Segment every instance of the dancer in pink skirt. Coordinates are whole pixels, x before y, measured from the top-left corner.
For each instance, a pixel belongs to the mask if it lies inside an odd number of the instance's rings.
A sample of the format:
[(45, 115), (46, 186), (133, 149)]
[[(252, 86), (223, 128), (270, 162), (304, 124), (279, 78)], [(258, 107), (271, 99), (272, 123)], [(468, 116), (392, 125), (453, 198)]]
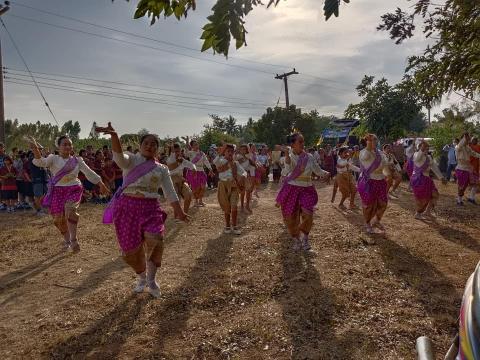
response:
[[(363, 213), (365, 221), (365, 225), (367, 233), (374, 233), (373, 227), (377, 227), (384, 233), (385, 229), (381, 223), (381, 220), (386, 209), (388, 201), (387, 190), (387, 183), (385, 179), (384, 170), (388, 173), (388, 161), (383, 153), (377, 149), (377, 138), (374, 134), (370, 134), (365, 137), (366, 147), (361, 151), (359, 156), (361, 173), (357, 183), (357, 188), (361, 198), (363, 207)], [(371, 222), (375, 217), (375, 221), (372, 225)]]
[(64, 237), (64, 246), (67, 251), (70, 248), (74, 253), (80, 251), (77, 235), (77, 229), (79, 218), (78, 208), (82, 198), (83, 190), (82, 184), (78, 177), (80, 170), (92, 184), (99, 184), (100, 190), (103, 194), (108, 194), (109, 190), (103, 183), (100, 176), (88, 167), (81, 157), (72, 156), (73, 150), (72, 142), (68, 136), (64, 135), (59, 138), (56, 144), (59, 150), (59, 155), (50, 154), (47, 158), (42, 157), (39, 147), (34, 138), (28, 138), (35, 157), (32, 162), (35, 166), (50, 169), (52, 176), (48, 185), (48, 191), (42, 202), (42, 206), (48, 207), (53, 218), (54, 223), (57, 228)]
[(138, 274), (138, 280), (134, 290), (137, 294), (143, 292), (146, 286), (149, 293), (156, 298), (160, 297), (160, 289), (155, 279), (157, 270), (161, 265), (163, 252), (163, 241), (164, 225), (167, 214), (160, 208), (158, 188), (162, 188), (163, 193), (173, 208), (176, 218), (187, 222), (188, 218), (181, 207), (167, 167), (155, 161), (159, 146), (159, 140), (155, 135), (149, 134), (142, 136), (140, 143), (140, 151), (136, 154), (128, 154), (123, 152), (119, 137), (109, 122), (108, 127), (98, 127), (96, 131), (111, 135), (113, 155), (113, 160), (123, 171), (124, 178), (123, 185), (117, 190), (105, 211), (103, 221), (108, 224), (114, 222), (118, 241), (124, 260)]
[(467, 200), (472, 204), (476, 204), (475, 198), (477, 187), (475, 183), (475, 179), (472, 166), (470, 161), (470, 157), (480, 158), (480, 154), (473, 150), (470, 146), (470, 134), (465, 133), (458, 144), (457, 144), (455, 149), (457, 161), (457, 165), (455, 170), (456, 178), (457, 176), (458, 192), (457, 205), (464, 206), (463, 197), (468, 187), (471, 186), (471, 191)]
[(415, 216), (416, 219), (423, 220), (425, 215), (430, 216), (435, 216), (434, 209), (439, 196), (438, 191), (430, 175), (431, 169), (437, 177), (445, 184), (446, 180), (432, 157), (428, 153), (429, 145), (426, 141), (422, 141), (419, 146), (419, 150), (415, 153), (413, 158), (414, 164), (414, 169), (410, 181), (416, 201), (417, 209)]
[(312, 182), (312, 172), (322, 178), (328, 177), (330, 174), (322, 169), (320, 167), (312, 155), (304, 151), (304, 137), (299, 133), (295, 133), (287, 138), (287, 142), (291, 149), (284, 149), (286, 156), (285, 162), (292, 171), (289, 174), (285, 179), (279, 192), (276, 199), (277, 206), (281, 207), (283, 218), (293, 242), (294, 251), (302, 249), (306, 251), (312, 250), (309, 241), (309, 234), (313, 225), (313, 217), (314, 209), (318, 201), (318, 196), (315, 188)]
[(192, 190), (195, 203), (195, 206), (205, 206), (203, 199), (205, 192), (207, 184), (207, 175), (205, 172), (205, 166), (209, 171), (209, 176), (213, 176), (212, 167), (205, 154), (199, 149), (199, 144), (195, 139), (189, 142), (190, 150), (186, 152), (186, 157), (195, 165), (197, 169), (196, 171), (189, 169), (186, 170), (186, 179), (190, 186)]

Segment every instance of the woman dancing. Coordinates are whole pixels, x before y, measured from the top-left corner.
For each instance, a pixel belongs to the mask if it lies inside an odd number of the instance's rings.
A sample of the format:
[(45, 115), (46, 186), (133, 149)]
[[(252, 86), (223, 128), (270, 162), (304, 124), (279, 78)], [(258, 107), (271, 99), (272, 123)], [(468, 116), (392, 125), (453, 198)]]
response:
[(294, 250), (298, 250), (302, 249), (306, 251), (312, 250), (309, 241), (309, 234), (313, 224), (313, 217), (314, 209), (318, 201), (318, 195), (312, 181), (312, 172), (322, 178), (329, 176), (329, 173), (320, 168), (313, 156), (304, 151), (304, 137), (299, 133), (295, 133), (287, 138), (287, 144), (291, 146), (291, 149), (284, 149), (286, 158), (285, 163), (290, 167), (291, 171), (284, 181), (276, 199), (277, 206), (281, 207), (283, 217), (294, 244), (293, 245)]
[(109, 122), (107, 127), (97, 127), (97, 131), (111, 136), (113, 155), (113, 159), (123, 171), (124, 179), (123, 184), (116, 192), (105, 211), (103, 221), (107, 224), (114, 223), (118, 241), (124, 260), (138, 275), (138, 280), (134, 290), (137, 294), (143, 292), (146, 286), (149, 293), (156, 298), (160, 297), (160, 289), (155, 279), (157, 270), (161, 265), (164, 245), (163, 241), (164, 225), (167, 215), (159, 205), (159, 187), (163, 190), (164, 195), (173, 207), (175, 218), (187, 222), (188, 218), (181, 207), (170, 176), (168, 168), (155, 161), (159, 146), (159, 139), (154, 134), (146, 134), (140, 138), (140, 151), (136, 154), (128, 154), (123, 152), (120, 139)]
[(80, 170), (91, 183), (99, 185), (99, 188), (102, 194), (108, 194), (109, 190), (101, 180), (101, 177), (86, 165), (82, 157), (72, 156), (73, 150), (72, 140), (68, 136), (64, 135), (59, 137), (56, 143), (60, 155), (50, 154), (47, 158), (43, 157), (35, 139), (31, 137), (27, 138), (29, 142), (34, 155), (32, 162), (35, 166), (43, 168), (48, 168), (52, 174), (52, 176), (48, 184), (48, 191), (42, 201), (42, 206), (48, 208), (53, 218), (53, 222), (64, 238), (64, 246), (65, 250), (71, 249), (75, 253), (80, 251), (77, 234), (77, 229), (79, 218), (78, 208), (82, 198), (83, 190), (82, 184), (78, 176)]
[(425, 215), (430, 216), (434, 216), (434, 210), (439, 194), (437, 189), (433, 181), (430, 176), (430, 170), (432, 170), (437, 177), (445, 184), (446, 180), (437, 165), (428, 153), (429, 145), (425, 140), (420, 143), (419, 150), (413, 155), (414, 167), (410, 182), (415, 197), (417, 208), (415, 218), (418, 219), (423, 220)]
[(205, 154), (200, 150), (198, 142), (196, 140), (192, 140), (189, 142), (190, 148), (186, 154), (190, 161), (195, 165), (197, 169), (196, 171), (187, 168), (186, 175), (186, 179), (190, 186), (192, 190), (196, 208), (197, 206), (203, 207), (206, 205), (203, 201), (204, 196), (208, 178), (205, 172), (205, 166), (209, 171), (209, 176), (213, 176), (212, 167)]
[[(381, 223), (381, 220), (386, 209), (388, 201), (387, 188), (387, 183), (385, 179), (384, 170), (388, 173), (388, 162), (384, 154), (377, 149), (377, 138), (375, 134), (370, 134), (365, 137), (366, 147), (361, 151), (359, 156), (361, 173), (357, 184), (357, 188), (362, 201), (365, 226), (367, 233), (374, 233), (373, 227), (376, 227), (384, 233), (385, 229)], [(371, 222), (375, 217), (375, 221), (372, 225)]]

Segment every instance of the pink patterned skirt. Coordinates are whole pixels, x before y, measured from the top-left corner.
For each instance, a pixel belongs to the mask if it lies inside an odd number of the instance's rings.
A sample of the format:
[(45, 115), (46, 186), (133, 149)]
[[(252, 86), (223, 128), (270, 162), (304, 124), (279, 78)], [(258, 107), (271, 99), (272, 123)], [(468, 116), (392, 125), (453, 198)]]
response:
[(473, 177), (471, 172), (463, 170), (455, 169), (455, 174), (457, 178), (457, 183), (459, 188), (461, 189), (465, 189), (472, 183)]
[(261, 180), (264, 173), (265, 173), (265, 169), (263, 167), (259, 167), (255, 169), (255, 178), (258, 182), (259, 181)]
[(137, 249), (143, 242), (145, 233), (156, 234), (162, 234), (164, 231), (164, 225), (167, 215), (162, 209), (157, 199), (145, 198), (138, 198), (122, 195), (115, 203), (113, 211), (113, 222), (115, 226), (118, 242), (121, 249), (124, 253)]
[(207, 183), (207, 174), (203, 171), (195, 171), (197, 172), (188, 169), (186, 175), (186, 179), (192, 190), (194, 191), (200, 188), (206, 187)]
[(315, 207), (318, 201), (318, 195), (314, 185), (306, 187), (285, 184), (281, 189), (277, 196), (276, 201), (281, 207), (283, 216), (288, 217), (294, 214), (299, 208), (308, 213), (313, 214)]
[(381, 180), (368, 179), (365, 183), (360, 181), (358, 182), (357, 187), (360, 196), (362, 201), (363, 206), (366, 207), (373, 205), (375, 202), (380, 201), (384, 203), (388, 203), (387, 188), (387, 183), (385, 179)]
[(77, 204), (81, 202), (83, 191), (83, 187), (80, 185), (75, 185), (71, 186), (54, 186), (52, 193), (50, 209), (50, 214), (54, 215), (63, 214), (64, 212), (66, 202), (71, 202)]
[(415, 182), (411, 181), (411, 185), (415, 198), (419, 200), (429, 200), (431, 199), (434, 192), (438, 192), (433, 180), (429, 177), (422, 175), (420, 179), (419, 180)]

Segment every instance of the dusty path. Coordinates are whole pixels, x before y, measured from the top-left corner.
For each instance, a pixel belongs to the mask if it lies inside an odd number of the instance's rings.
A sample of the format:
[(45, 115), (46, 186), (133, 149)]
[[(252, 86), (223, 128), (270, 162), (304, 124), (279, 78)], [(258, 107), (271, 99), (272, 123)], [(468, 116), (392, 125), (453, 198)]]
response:
[[(39, 219), (29, 214), (14, 215), (0, 214), (0, 358), (31, 358), (218, 359), (414, 359), (414, 339), (423, 334), (432, 337), (439, 352), (445, 352), (454, 331), (463, 285), (479, 259), (480, 241), (480, 207), (448, 208), (454, 202), (450, 194), (441, 197), (438, 220), (434, 223), (412, 221), (412, 196), (405, 192), (390, 204), (385, 220), (387, 236), (370, 238), (362, 233), (360, 212), (344, 214), (329, 203), (331, 187), (318, 185), (320, 200), (312, 237), (316, 257), (307, 257), (292, 252), (282, 226), (279, 211), (272, 205), (276, 190), (271, 186), (262, 191), (253, 216), (242, 218), (244, 233), (238, 237), (222, 234), (222, 215), (214, 193), (209, 195), (207, 208), (192, 210), (193, 220), (190, 225), (176, 225), (169, 222), (164, 265), (159, 276), (163, 299), (154, 300), (146, 293), (135, 297), (130, 291), (135, 277), (118, 256), (113, 229), (100, 224), (101, 207), (91, 205), (82, 206), (80, 229), (82, 252), (75, 256), (58, 253), (60, 241), (48, 217)], [(440, 190), (453, 194), (453, 186)]]

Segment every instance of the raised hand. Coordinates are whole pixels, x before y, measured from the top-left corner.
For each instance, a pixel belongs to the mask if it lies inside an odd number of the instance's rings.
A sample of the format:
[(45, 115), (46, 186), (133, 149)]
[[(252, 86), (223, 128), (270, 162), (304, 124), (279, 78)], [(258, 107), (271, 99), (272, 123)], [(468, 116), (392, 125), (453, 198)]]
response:
[(102, 133), (106, 135), (111, 135), (115, 133), (117, 133), (116, 132), (112, 126), (110, 121), (107, 126), (108, 127), (95, 127), (95, 131), (99, 133)]

